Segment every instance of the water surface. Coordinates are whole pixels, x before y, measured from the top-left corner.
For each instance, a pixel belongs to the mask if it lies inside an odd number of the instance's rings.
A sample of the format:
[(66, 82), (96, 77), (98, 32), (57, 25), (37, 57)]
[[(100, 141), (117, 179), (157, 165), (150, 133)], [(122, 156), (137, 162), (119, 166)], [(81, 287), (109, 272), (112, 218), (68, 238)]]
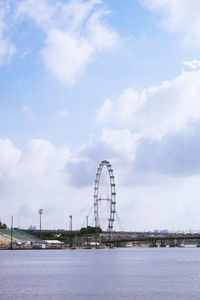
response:
[(184, 300), (200, 299), (200, 248), (186, 248), (182, 249), (174, 248), (133, 248), (129, 249), (93, 250), (44, 250), (0, 251), (0, 299), (3, 300), (17, 299), (22, 300), (42, 299), (55, 300), (63, 299), (78, 300), (88, 300), (93, 299), (100, 300), (116, 299), (114, 300), (128, 299), (149, 299), (160, 300), (171, 299), (186, 299)]

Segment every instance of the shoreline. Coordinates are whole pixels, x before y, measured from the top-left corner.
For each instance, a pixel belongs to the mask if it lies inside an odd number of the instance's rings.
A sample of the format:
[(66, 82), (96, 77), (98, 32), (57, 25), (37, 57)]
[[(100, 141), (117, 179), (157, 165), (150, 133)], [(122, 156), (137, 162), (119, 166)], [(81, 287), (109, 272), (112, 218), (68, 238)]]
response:
[(40, 250), (44, 251), (47, 250), (70, 250), (68, 251), (77, 250), (106, 250), (127, 249), (164, 249), (183, 249), (200, 248), (196, 246), (198, 245), (184, 245), (186, 246), (176, 247), (152, 247), (144, 246), (126, 247), (116, 247), (108, 248), (110, 247), (100, 248), (95, 248), (87, 249), (82, 247), (72, 248), (72, 249), (67, 247), (65, 248), (12, 248), (14, 249), (8, 248), (0, 248), (0, 251), (27, 251), (31, 250), (36, 251)]

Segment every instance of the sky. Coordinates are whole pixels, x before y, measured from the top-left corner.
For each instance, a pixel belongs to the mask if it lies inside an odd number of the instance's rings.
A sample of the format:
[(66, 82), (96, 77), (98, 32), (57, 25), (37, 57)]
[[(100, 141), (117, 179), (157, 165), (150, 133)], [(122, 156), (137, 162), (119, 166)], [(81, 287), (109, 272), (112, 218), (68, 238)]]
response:
[[(82, 226), (93, 204), (94, 183), (97, 167), (102, 160), (109, 160), (114, 170), (117, 197), (116, 202), (117, 217), (114, 226), (114, 230), (152, 230), (156, 229), (181, 230), (200, 230), (200, 188), (200, 56), (200, 0), (39, 0), (0, 0), (0, 219), (9, 225), (12, 214), (16, 227), (27, 228), (31, 225), (39, 226), (38, 208), (44, 208), (42, 223), (43, 228), (69, 228), (69, 215), (73, 215), (73, 226), (77, 229)], [(106, 207), (102, 211), (102, 219), (105, 219)], [(88, 222), (92, 225), (92, 211)], [(108, 193), (110, 187), (104, 182)]]

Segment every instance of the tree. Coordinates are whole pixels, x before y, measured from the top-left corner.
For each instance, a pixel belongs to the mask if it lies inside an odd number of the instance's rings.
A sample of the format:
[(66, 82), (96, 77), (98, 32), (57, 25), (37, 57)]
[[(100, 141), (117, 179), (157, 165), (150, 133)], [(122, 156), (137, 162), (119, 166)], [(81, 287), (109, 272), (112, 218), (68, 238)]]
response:
[(89, 226), (86, 228), (84, 227), (80, 229), (80, 233), (83, 235), (86, 234), (91, 234), (102, 233), (102, 229), (99, 227), (93, 227)]
[(0, 229), (7, 229), (7, 225), (5, 224), (0, 221)]

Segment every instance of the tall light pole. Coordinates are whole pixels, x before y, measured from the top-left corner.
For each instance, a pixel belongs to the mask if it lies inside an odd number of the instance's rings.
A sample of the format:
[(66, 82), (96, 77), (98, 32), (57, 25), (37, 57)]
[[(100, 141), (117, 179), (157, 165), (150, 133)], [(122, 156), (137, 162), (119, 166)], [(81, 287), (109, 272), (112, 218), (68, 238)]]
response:
[(11, 251), (13, 248), (13, 244), (12, 246), (13, 240), (13, 215), (11, 218), (11, 249), (10, 247)]
[(70, 215), (69, 218), (69, 223), (70, 237), (70, 248), (74, 247), (73, 246), (72, 233), (72, 215)]
[(43, 209), (38, 209), (38, 213), (40, 217), (40, 239), (41, 237), (41, 217), (43, 213)]
[(86, 226), (87, 240), (87, 247), (89, 247), (88, 233), (88, 216), (86, 216)]

